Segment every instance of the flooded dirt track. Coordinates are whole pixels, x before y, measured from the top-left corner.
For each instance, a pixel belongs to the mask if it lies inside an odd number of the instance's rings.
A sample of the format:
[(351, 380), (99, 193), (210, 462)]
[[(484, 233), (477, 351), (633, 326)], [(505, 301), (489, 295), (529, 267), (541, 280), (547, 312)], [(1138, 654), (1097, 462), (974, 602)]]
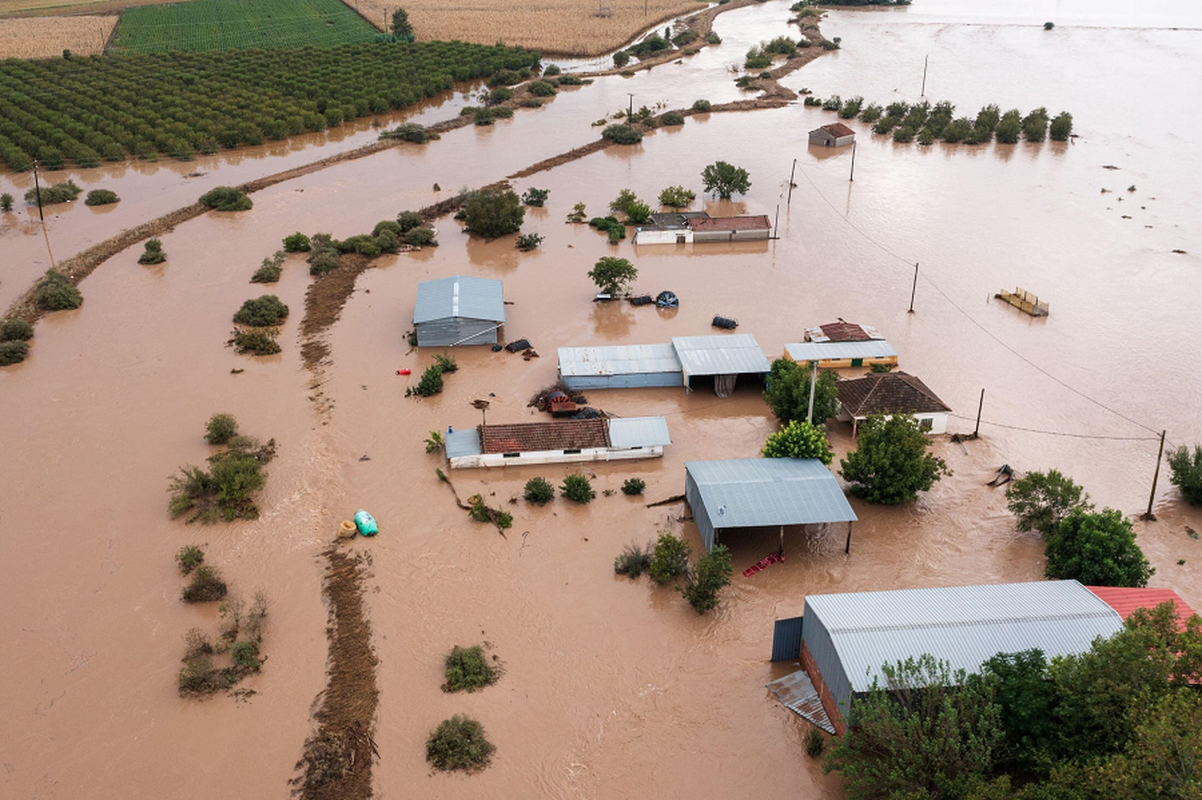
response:
[[(1142, 512), (1157, 450), (1148, 426), (1178, 444), (1202, 440), (1202, 379), (1192, 367), (1202, 283), (1201, 196), (1189, 177), (1202, 171), (1197, 92), (1143, 79), (1202, 56), (1202, 33), (1056, 28), (1053, 48), (1038, 27), (1047, 8), (1018, 0), (1006, 7), (1032, 27), (906, 23), (906, 13), (831, 12), (823, 31), (845, 47), (781, 80), (782, 86), (889, 101), (904, 64), (933, 49), (930, 97), (954, 101), (969, 114), (985, 102), (1074, 112), (1076, 144), (916, 148), (860, 133), (854, 183), (848, 182), (848, 153), (808, 149), (805, 132), (833, 116), (799, 106), (694, 116), (680, 129), (658, 129), (636, 147), (608, 147), (513, 182), (551, 190), (546, 209), (528, 209), (523, 229), (547, 237), (538, 251), (521, 255), (509, 237), (489, 242), (467, 238), (448, 216), (438, 220), (440, 247), (383, 258), (357, 276), (315, 338), (326, 345), (318, 408), (304, 353), (308, 264), (289, 255), (280, 284), (265, 288), (246, 281), (294, 230), (345, 237), (597, 140), (591, 122), (629, 103), (676, 107), (741, 99), (726, 69), (758, 41), (787, 33), (787, 3), (771, 1), (717, 17), (723, 45), (632, 78), (605, 78), (489, 128), (461, 128), (422, 148), (394, 148), (262, 189), (247, 214), (203, 214), (162, 235), (166, 265), (138, 267), (136, 248), (118, 253), (83, 282), (84, 308), (43, 318), (28, 362), (0, 371), (0, 400), (11, 423), (0, 431), (0, 631), (2, 796), (43, 798), (286, 797), (328, 676), (323, 552), (341, 521), (365, 507), (380, 521), (381, 535), (351, 547), (372, 557), (363, 601), (378, 662), (372, 791), (378, 797), (840, 797), (838, 782), (803, 755), (804, 724), (770, 700), (762, 685), (793, 667), (767, 664), (774, 619), (799, 614), (808, 593), (1039, 579), (1043, 543), (1014, 529), (1001, 492), (982, 486), (1003, 462), (1022, 470), (1059, 467), (1085, 486), (1098, 504)], [(778, 546), (775, 530), (728, 536), (737, 576), (717, 612), (698, 618), (675, 592), (613, 576), (612, 560), (624, 545), (669, 529), (700, 546), (684, 505), (645, 506), (682, 492), (685, 460), (753, 457), (775, 425), (753, 386), (722, 401), (705, 388), (589, 392), (591, 404), (622, 416), (664, 414), (674, 439), (663, 460), (583, 465), (599, 495), (589, 506), (512, 502), (537, 474), (559, 484), (573, 466), (455, 472), (455, 486), (515, 515), (505, 539), (458, 508), (422, 444), (429, 431), (480, 423), (473, 399), (489, 400), (488, 422), (530, 421), (529, 397), (555, 379), (557, 346), (666, 342), (671, 336), (710, 334), (713, 314), (735, 317), (773, 358), (807, 326), (840, 318), (875, 325), (901, 353), (901, 363), (955, 408), (952, 430), (971, 431), (981, 387), (987, 389), (980, 441), (933, 444), (956, 473), (908, 508), (853, 505), (860, 518), (845, 557), (845, 530), (787, 534), (787, 561), (746, 579), (739, 573)], [(183, 544), (200, 543), (240, 594), (263, 590), (270, 603), (263, 672), (244, 683), (254, 697), (180, 701), (174, 687), (186, 630), (217, 624), (215, 610), (184, 607), (172, 554)], [(701, 168), (721, 158), (750, 170), (752, 191), (733, 202), (698, 201), (713, 213), (779, 213), (779, 240), (732, 245), (636, 247), (563, 220), (577, 201), (599, 215), (623, 187), (648, 200), (677, 182), (699, 191)], [(461, 274), (505, 280), (506, 339), (529, 338), (540, 358), (461, 347), (442, 394), (418, 401), (403, 396), (436, 352), (405, 343), (419, 280)], [(202, 425), (216, 410), (235, 414), (244, 432), (279, 442), (257, 521), (192, 528), (166, 517), (166, 476), (209, 455)], [(1141, 544), (1158, 570), (1152, 581), (1202, 608), (1202, 544), (1185, 535), (1202, 515), (1183, 506), (1162, 472), (1154, 523), (1136, 522)], [(431, 774), (423, 758), (426, 735), (456, 712), (477, 717), (498, 749), (492, 767), (475, 776)], [(278, 357), (243, 359), (224, 346), (238, 305), (266, 292), (290, 305)], [(676, 291), (683, 303), (677, 312), (590, 302), (595, 288), (585, 273), (604, 254), (633, 259), (639, 292)], [(442, 694), (442, 658), (452, 646), (486, 643), (506, 669), (500, 683), (475, 694)], [(131, 209), (185, 205), (204, 191), (154, 171), (118, 190)], [(1052, 316), (1036, 321), (988, 298), (1018, 284), (1051, 302)], [(217, 183), (241, 182), (296, 165), (286, 156)], [(647, 482), (645, 498), (602, 495), (635, 474)], [(922, 264), (914, 314), (907, 314), (914, 261)], [(839, 455), (852, 447), (848, 426), (831, 427)], [(1149, 98), (1137, 111), (1113, 101), (1137, 92)], [(791, 202), (786, 181), (799, 160)]]

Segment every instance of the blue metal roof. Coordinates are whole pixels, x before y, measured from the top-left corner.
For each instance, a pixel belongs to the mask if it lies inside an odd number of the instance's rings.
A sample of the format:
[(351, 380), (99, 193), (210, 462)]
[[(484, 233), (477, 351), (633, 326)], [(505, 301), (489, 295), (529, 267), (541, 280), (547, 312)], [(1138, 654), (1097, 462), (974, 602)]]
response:
[(454, 431), (445, 435), (445, 444), (446, 454), (448, 458), (483, 454), (478, 428), (473, 427)]
[(870, 340), (868, 341), (836, 342), (816, 342), (790, 343), (785, 345), (785, 351), (794, 361), (803, 362), (830, 360), (895, 357), (899, 354), (886, 340)]
[(880, 666), (927, 653), (950, 664), (953, 670), (979, 671), (981, 663), (1000, 652), (1016, 652), (1038, 647), (1048, 658), (1087, 651), (1095, 637), (1109, 637), (1124, 627), (1119, 613), (1075, 580), (977, 586), (932, 588), (807, 596), (805, 614), (813, 614), (829, 634), (854, 692), (868, 691), (875, 677), (883, 682)]
[(610, 418), (608, 431), (611, 447), (620, 448), (651, 447), (672, 444), (665, 417), (660, 416), (648, 417)]
[(646, 345), (591, 346), (587, 347), (567, 347), (558, 349), (559, 371), (562, 376), (602, 376), (672, 372), (681, 373), (681, 363), (672, 344), (651, 344)]
[(505, 319), (502, 281), (461, 276), (454, 276), (419, 283), (414, 313), (414, 323), (417, 324), (450, 317), (461, 317), (503, 323)]
[(686, 462), (686, 470), (698, 488), (710, 522), (715, 529), (826, 523), (857, 520), (856, 516), (833, 474), (817, 459), (778, 459), (761, 458)]
[(749, 334), (735, 334), (686, 337), (673, 337), (672, 343), (686, 376), (697, 376), (743, 374), (767, 374), (770, 370), (769, 362), (753, 336)]

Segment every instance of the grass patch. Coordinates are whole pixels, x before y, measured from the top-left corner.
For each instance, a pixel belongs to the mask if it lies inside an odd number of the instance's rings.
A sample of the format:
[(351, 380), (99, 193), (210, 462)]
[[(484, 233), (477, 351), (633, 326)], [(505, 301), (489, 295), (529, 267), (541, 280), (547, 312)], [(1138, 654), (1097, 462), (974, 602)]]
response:
[(620, 554), (614, 559), (614, 573), (632, 578), (637, 578), (649, 570), (651, 565), (653, 550), (651, 544), (639, 545), (635, 543), (630, 543), (625, 546)]
[(482, 725), (474, 719), (463, 715), (457, 715), (443, 721), (429, 737), (426, 744), (427, 760), (434, 768), (443, 771), (461, 770), (471, 772), (481, 770), (488, 765), (496, 748), (487, 739)]
[(466, 647), (455, 646), (445, 657), (445, 682), (441, 687), (444, 692), (466, 691), (470, 693), (496, 683), (501, 674), (500, 668), (490, 662), (481, 646)]

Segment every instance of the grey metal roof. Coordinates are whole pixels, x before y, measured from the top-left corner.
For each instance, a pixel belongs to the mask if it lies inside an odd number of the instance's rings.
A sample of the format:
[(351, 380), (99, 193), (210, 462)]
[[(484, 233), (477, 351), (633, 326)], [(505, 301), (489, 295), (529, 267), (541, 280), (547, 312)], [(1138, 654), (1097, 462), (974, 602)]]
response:
[(817, 459), (780, 459), (760, 458), (686, 462), (686, 470), (697, 486), (713, 527), (717, 529), (856, 521), (856, 516), (833, 474)]
[(883, 680), (880, 665), (927, 653), (949, 663), (953, 670), (979, 671), (981, 663), (1000, 652), (1015, 652), (1039, 647), (1048, 658), (1087, 651), (1094, 638), (1111, 636), (1122, 628), (1121, 615), (1075, 580), (902, 590), (807, 596), (806, 614), (814, 613), (829, 633), (854, 691), (868, 691), (874, 678)]
[(895, 357), (899, 354), (886, 340), (871, 340), (869, 341), (837, 342), (809, 342), (785, 344), (785, 351), (794, 361), (801, 362), (828, 360)]
[(558, 348), (559, 369), (561, 376), (587, 376), (674, 372), (681, 372), (682, 367), (674, 347), (670, 344), (653, 344), (647, 345), (594, 346), (588, 347)]
[(611, 447), (618, 448), (651, 447), (672, 444), (665, 418), (661, 416), (647, 417), (613, 418), (609, 419), (609, 437)]
[(472, 427), (453, 431), (444, 435), (446, 454), (448, 458), (483, 454), (479, 433), (476, 428)]
[(462, 317), (485, 320), (501, 323), (505, 321), (505, 314), (502, 281), (461, 276), (454, 276), (419, 283), (414, 312), (414, 323), (418, 324), (448, 317)]
[(749, 334), (735, 334), (686, 337), (673, 337), (672, 343), (684, 371), (689, 376), (736, 374), (762, 374), (770, 372), (770, 364), (753, 336)]

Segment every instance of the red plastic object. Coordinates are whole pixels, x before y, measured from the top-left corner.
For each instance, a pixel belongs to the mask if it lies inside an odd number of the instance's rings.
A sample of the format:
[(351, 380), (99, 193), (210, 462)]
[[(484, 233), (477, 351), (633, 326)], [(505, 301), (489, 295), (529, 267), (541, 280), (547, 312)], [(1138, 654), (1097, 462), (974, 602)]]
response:
[(398, 369), (397, 371), (397, 375), (409, 375), (411, 374), (411, 370), (409, 369)]

